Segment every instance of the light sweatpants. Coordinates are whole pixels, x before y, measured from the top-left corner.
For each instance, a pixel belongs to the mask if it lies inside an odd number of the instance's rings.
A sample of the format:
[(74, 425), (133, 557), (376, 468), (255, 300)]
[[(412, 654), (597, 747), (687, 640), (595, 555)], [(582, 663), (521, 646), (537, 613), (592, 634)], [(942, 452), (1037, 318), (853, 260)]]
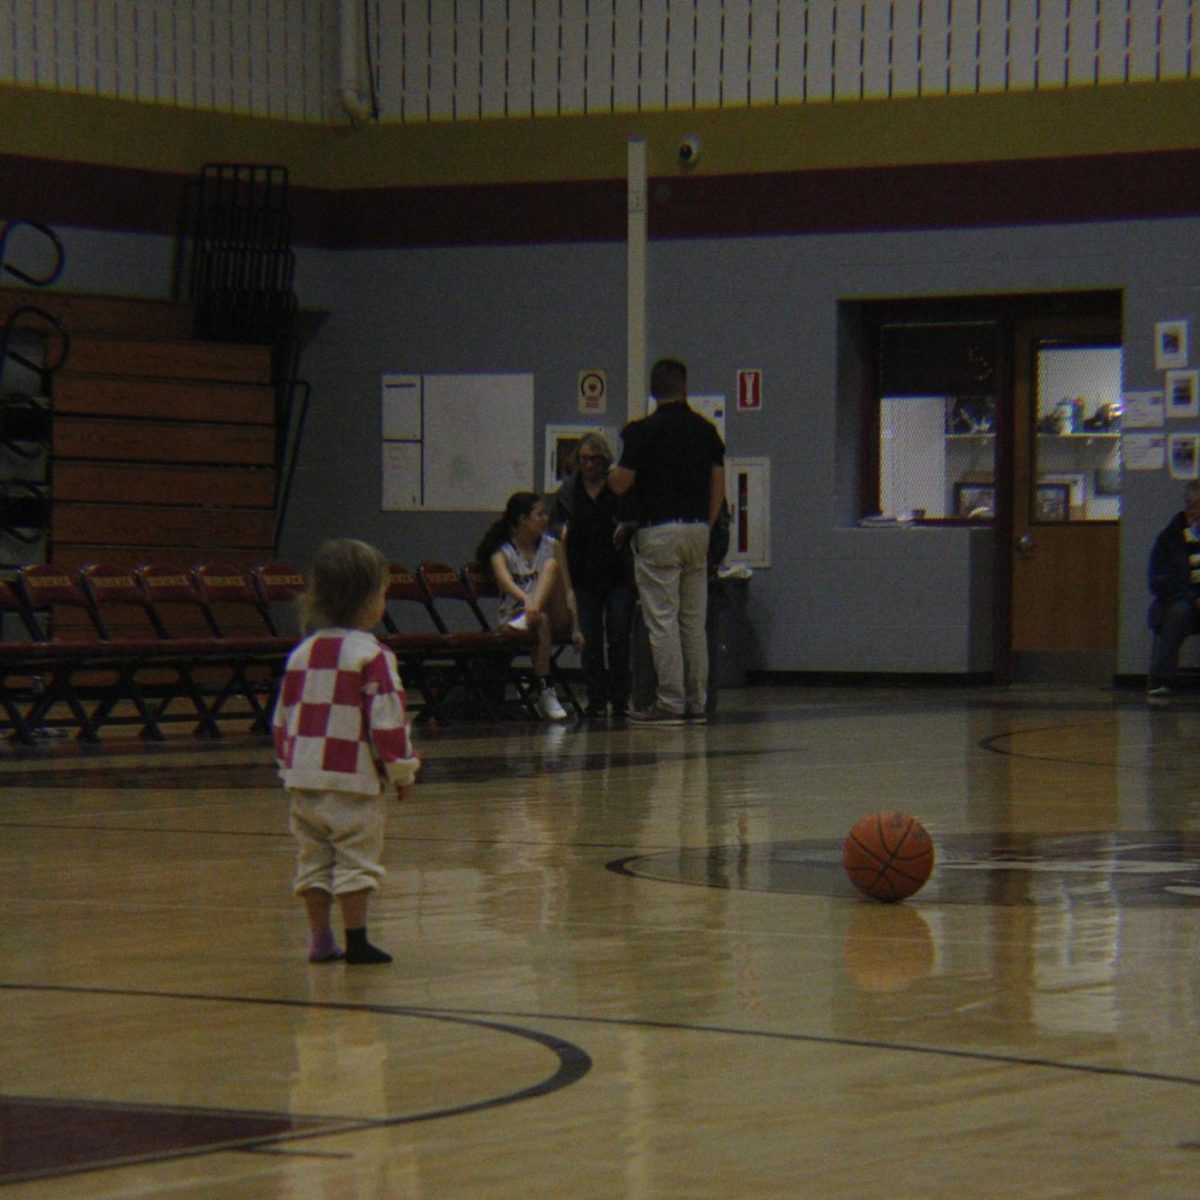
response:
[(290, 826), (299, 846), (293, 890), (298, 895), (315, 888), (339, 895), (377, 888), (385, 870), (381, 863), (384, 845), (385, 810), (383, 796), (292, 788), (287, 791), (291, 806)]

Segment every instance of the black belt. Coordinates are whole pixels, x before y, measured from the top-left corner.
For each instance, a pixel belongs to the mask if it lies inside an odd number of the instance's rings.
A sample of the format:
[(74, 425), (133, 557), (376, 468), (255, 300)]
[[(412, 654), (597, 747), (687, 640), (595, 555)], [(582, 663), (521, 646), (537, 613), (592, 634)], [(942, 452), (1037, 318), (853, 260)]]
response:
[(707, 520), (703, 518), (668, 517), (663, 519), (639, 522), (639, 528), (650, 528), (672, 524), (697, 525), (703, 525), (708, 524)]

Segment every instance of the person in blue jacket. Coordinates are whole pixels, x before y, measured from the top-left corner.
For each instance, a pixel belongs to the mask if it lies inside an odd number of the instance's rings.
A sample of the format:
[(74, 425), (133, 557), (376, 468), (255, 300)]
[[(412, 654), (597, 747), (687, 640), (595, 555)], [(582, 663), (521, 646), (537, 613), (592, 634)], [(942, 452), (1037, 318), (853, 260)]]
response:
[(1176, 514), (1156, 538), (1149, 557), (1148, 582), (1153, 597), (1147, 621), (1154, 634), (1148, 676), (1148, 699), (1161, 702), (1169, 696), (1178, 672), (1180, 650), (1187, 636), (1200, 632), (1200, 479), (1187, 483), (1184, 498), (1184, 510)]

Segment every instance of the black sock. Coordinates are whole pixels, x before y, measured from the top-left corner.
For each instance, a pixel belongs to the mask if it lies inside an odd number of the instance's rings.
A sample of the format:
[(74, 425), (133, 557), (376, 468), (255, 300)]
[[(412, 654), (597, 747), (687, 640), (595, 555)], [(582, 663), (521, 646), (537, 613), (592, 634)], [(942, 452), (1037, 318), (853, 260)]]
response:
[(393, 962), (391, 956), (368, 941), (365, 926), (353, 929), (346, 929), (346, 944), (345, 961), (349, 964), (381, 964)]

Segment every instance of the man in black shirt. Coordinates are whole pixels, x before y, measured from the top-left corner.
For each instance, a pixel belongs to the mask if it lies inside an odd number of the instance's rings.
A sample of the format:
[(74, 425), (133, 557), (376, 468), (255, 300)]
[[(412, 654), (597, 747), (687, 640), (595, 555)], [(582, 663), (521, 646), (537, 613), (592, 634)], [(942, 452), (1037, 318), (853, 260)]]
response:
[(624, 429), (621, 461), (608, 470), (609, 488), (619, 495), (633, 488), (638, 530), (635, 542), (635, 577), (658, 680), (657, 696), (648, 708), (630, 713), (631, 722), (677, 724), (705, 719), (709, 662), (705, 629), (707, 605), (707, 560), (710, 530), (725, 497), (724, 446), (714, 426), (687, 405), (687, 374), (685, 364), (673, 359), (661, 359), (651, 368), (651, 393), (657, 403), (654, 413)]

